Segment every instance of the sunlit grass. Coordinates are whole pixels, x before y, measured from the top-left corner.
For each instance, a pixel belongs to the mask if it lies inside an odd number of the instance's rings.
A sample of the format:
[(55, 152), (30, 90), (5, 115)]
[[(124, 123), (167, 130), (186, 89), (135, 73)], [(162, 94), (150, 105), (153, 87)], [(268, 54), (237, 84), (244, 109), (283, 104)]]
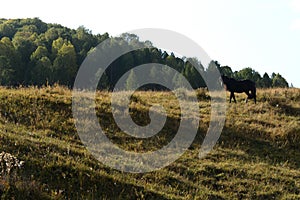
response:
[[(210, 102), (209, 93), (204, 89), (198, 89), (197, 94), (199, 102), (199, 110), (189, 110), (191, 120), (200, 111), (200, 117), (199, 128), (197, 136), (190, 148), (175, 162), (169, 166), (154, 172), (142, 174), (133, 174), (120, 172), (109, 168), (97, 161), (85, 148), (76, 132), (71, 110), (72, 106), (72, 90), (55, 85), (55, 87), (10, 89), (0, 88), (0, 152), (4, 151), (12, 154), (26, 163), (13, 178), (13, 182), (9, 181), (8, 177), (1, 174), (0, 185), (0, 194), (2, 198), (59, 199), (69, 198), (74, 199), (194, 199), (300, 199), (300, 149), (300, 89), (258, 89), (258, 101), (255, 105), (253, 101), (245, 102), (246, 94), (236, 94), (238, 103), (227, 103), (227, 115), (224, 129), (217, 145), (212, 152), (203, 159), (198, 158), (199, 149), (207, 130), (210, 118)], [(165, 128), (160, 134), (150, 139), (136, 139), (121, 132), (113, 121), (109, 102), (111, 93), (107, 92), (97, 92), (96, 99), (96, 109), (99, 119), (103, 124), (109, 138), (123, 149), (139, 152), (156, 150), (169, 142), (174, 136), (180, 115), (179, 103), (171, 92), (144, 92), (140, 91), (134, 93), (130, 103), (131, 115), (137, 123), (144, 123), (149, 121), (148, 111), (151, 104), (160, 103), (164, 106), (170, 119)], [(182, 91), (187, 105), (192, 94), (186, 91)], [(126, 106), (120, 98), (119, 106)]]

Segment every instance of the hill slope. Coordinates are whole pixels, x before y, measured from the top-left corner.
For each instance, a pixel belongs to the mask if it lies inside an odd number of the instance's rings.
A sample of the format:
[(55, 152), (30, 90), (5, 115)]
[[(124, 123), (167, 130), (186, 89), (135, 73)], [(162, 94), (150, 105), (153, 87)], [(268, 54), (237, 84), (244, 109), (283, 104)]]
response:
[[(239, 95), (237, 104), (229, 104), (225, 126), (217, 145), (211, 153), (202, 160), (198, 158), (199, 147), (208, 127), (210, 104), (207, 94), (203, 89), (198, 91), (201, 119), (197, 137), (188, 151), (175, 162), (169, 166), (154, 172), (142, 174), (136, 174), (124, 173), (108, 168), (94, 159), (81, 143), (74, 127), (71, 110), (71, 91), (62, 87), (38, 88), (0, 89), (0, 152), (4, 151), (25, 162), (21, 168), (8, 174), (1, 164), (0, 194), (2, 198), (29, 199), (109, 199), (113, 198), (128, 199), (279, 199), (300, 199), (300, 148), (300, 89), (280, 89), (258, 90), (258, 104), (241, 102), (245, 96)], [(176, 121), (179, 115), (175, 100), (170, 93), (162, 92), (137, 92), (132, 105), (133, 115), (146, 116), (142, 121), (147, 120), (145, 103), (150, 99), (158, 99), (165, 104), (173, 106), (170, 116)], [(109, 135), (115, 143), (126, 149), (133, 151), (138, 151), (145, 148), (153, 149), (158, 148), (160, 144), (145, 140), (137, 142), (120, 133)], [(97, 101), (102, 100), (102, 104), (98, 104), (97, 110), (109, 119), (108, 97), (111, 93), (101, 92), (97, 94)], [(171, 124), (167, 125), (170, 132), (174, 131)], [(109, 123), (112, 129), (116, 128), (113, 123)]]

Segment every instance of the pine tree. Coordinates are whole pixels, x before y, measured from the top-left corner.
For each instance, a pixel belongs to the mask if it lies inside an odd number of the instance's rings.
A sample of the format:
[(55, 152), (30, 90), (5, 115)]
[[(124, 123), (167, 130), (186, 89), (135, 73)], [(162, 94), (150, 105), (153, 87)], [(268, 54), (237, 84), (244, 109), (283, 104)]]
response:
[(126, 81), (126, 85), (125, 86), (126, 90), (133, 90), (137, 88), (138, 87), (137, 78), (134, 71), (135, 70), (131, 70), (129, 75)]

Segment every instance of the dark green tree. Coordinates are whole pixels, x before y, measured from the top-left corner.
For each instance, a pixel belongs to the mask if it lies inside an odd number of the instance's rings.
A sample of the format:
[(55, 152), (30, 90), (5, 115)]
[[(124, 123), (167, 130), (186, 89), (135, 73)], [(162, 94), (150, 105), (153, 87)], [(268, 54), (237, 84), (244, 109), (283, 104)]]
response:
[(250, 79), (248, 80), (253, 80), (253, 75), (254, 71), (253, 69), (248, 67), (249, 68), (245, 68), (241, 70), (236, 73), (235, 78), (241, 80)]
[(11, 41), (8, 37), (3, 37), (0, 41), (0, 80), (1, 78), (0, 84), (3, 85), (12, 85), (16, 84), (16, 74), (18, 70), (18, 66), (20, 65), (20, 60), (16, 51)]
[(13, 79), (14, 72), (11, 66), (8, 58), (4, 56), (0, 56), (0, 84), (3, 85), (10, 85)]
[(5, 37), (9, 37), (11, 39), (14, 35), (16, 31), (16, 30), (13, 26), (12, 24), (6, 22), (1, 24), (0, 25), (0, 38)]
[(176, 73), (172, 80), (173, 84), (174, 87), (177, 88), (183, 88), (185, 86), (184, 81), (185, 77), (181, 74), (180, 73)]
[(277, 73), (272, 80), (272, 86), (275, 87), (280, 87), (282, 88), (289, 87), (288, 82), (278, 73)]
[[(58, 50), (57, 55), (53, 63), (53, 69), (54, 77), (56, 77), (59, 83), (64, 85), (71, 86), (75, 78), (76, 72), (77, 70), (76, 55), (74, 47), (70, 42), (67, 42), (62, 44), (61, 48)], [(57, 45), (60, 46), (60, 45), (61, 44)]]
[(30, 67), (29, 69), (30, 63), (30, 57), (31, 55), (36, 49), (37, 48), (34, 42), (36, 40), (37, 36), (37, 35), (27, 31), (18, 31), (14, 36), (12, 41), (15, 48), (17, 52), (20, 57), (21, 62), (16, 73), (16, 79), (19, 84), (28, 84), (28, 83), (30, 79), (29, 74), (30, 76)]
[(223, 75), (227, 76), (228, 77), (233, 77), (234, 75), (232, 69), (228, 66), (222, 66), (218, 69), (220, 69), (220, 73)]
[(269, 88), (272, 87), (272, 81), (268, 74), (266, 73), (265, 73), (262, 78), (261, 81), (261, 87), (265, 88)]
[(126, 81), (126, 85), (125, 86), (126, 90), (135, 90), (138, 86), (138, 82), (136, 81), (138, 81), (135, 73), (134, 70), (131, 70), (128, 77)]
[(55, 80), (53, 76), (53, 71), (51, 62), (49, 58), (45, 56), (40, 58), (35, 62), (35, 64), (31, 71), (31, 84), (37, 85), (39, 86), (47, 84), (54, 84)]

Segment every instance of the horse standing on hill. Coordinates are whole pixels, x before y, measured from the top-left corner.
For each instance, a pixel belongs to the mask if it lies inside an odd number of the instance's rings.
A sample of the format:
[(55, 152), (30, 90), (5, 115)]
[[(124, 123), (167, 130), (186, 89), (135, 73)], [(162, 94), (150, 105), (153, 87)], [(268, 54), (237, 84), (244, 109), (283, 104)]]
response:
[(254, 99), (255, 104), (256, 102), (256, 87), (254, 82), (250, 80), (246, 80), (238, 81), (232, 78), (222, 75), (222, 79), (224, 84), (226, 88), (226, 90), (230, 91), (230, 104), (233, 97), (235, 104), (236, 102), (234, 92), (239, 93), (243, 93), (244, 91), (247, 95), (246, 104), (248, 101), (248, 99)]

